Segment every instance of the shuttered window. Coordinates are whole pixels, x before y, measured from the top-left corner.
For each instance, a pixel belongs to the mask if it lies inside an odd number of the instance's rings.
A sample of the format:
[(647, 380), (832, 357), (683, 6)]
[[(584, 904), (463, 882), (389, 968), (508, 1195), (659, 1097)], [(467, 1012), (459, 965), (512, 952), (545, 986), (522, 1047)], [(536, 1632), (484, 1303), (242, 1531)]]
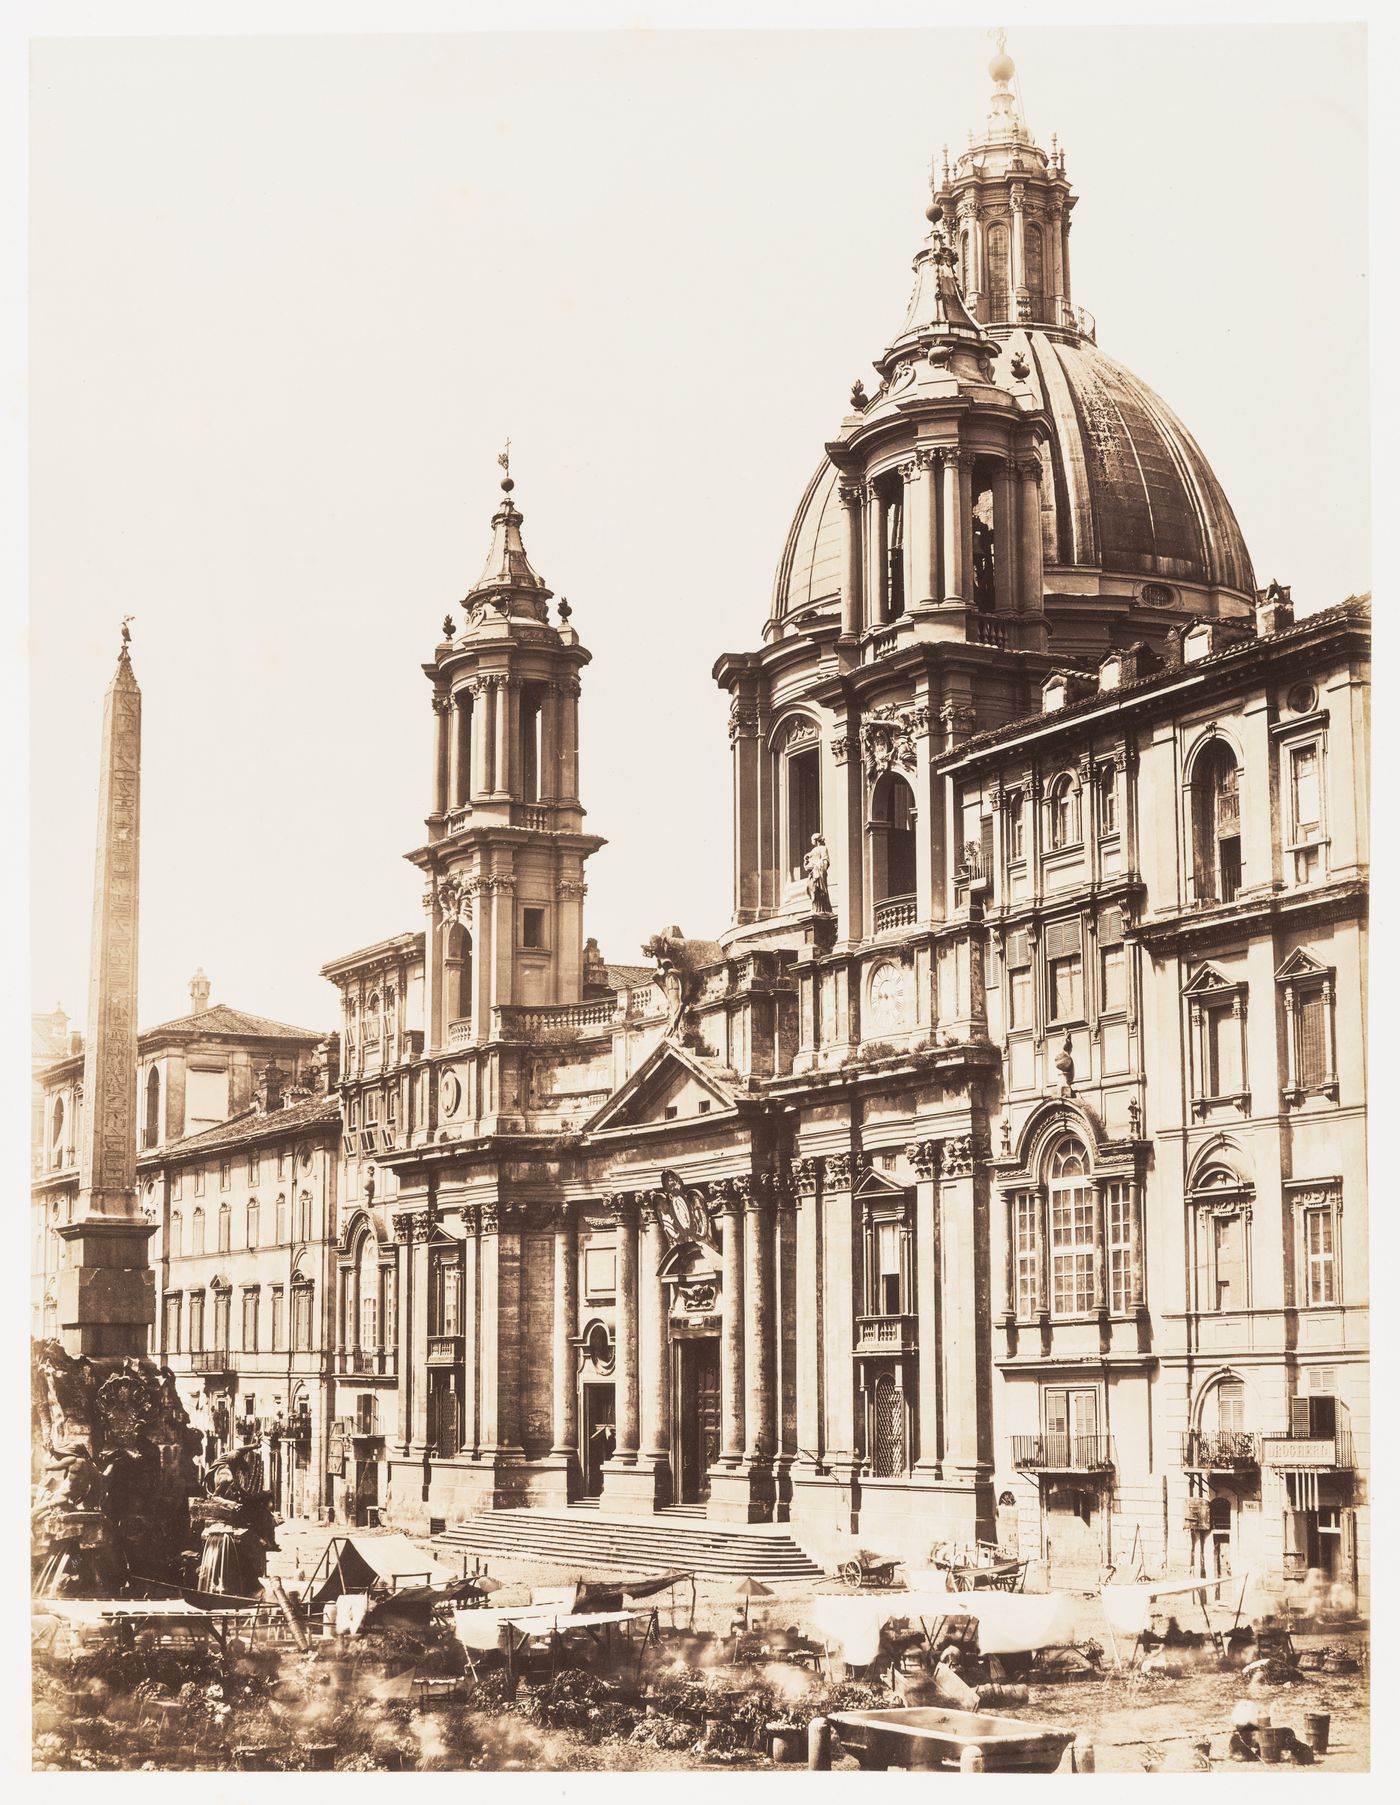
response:
[(1325, 1002), (1322, 988), (1315, 987), (1299, 993), (1297, 1000), (1298, 1083), (1305, 1089), (1322, 1087), (1331, 1076), (1327, 1069), (1327, 1053), (1324, 1020)]
[(1036, 1315), (1040, 1308), (1040, 1199), (1033, 1191), (1017, 1194), (1013, 1202), (1013, 1229), (1015, 1256), (1015, 1314), (1019, 1319), (1026, 1320)]
[(1046, 932), (1046, 950), (1050, 1021), (1060, 1021), (1083, 1019), (1082, 949), (1080, 924), (1077, 920), (1047, 924)]

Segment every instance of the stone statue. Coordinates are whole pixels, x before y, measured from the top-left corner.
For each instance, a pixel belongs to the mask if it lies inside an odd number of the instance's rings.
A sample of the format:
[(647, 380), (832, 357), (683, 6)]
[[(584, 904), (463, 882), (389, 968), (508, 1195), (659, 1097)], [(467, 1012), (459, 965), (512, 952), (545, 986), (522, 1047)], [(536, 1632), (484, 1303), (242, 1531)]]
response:
[(191, 1506), (191, 1518), (201, 1530), (202, 1547), (196, 1584), (200, 1592), (250, 1598), (259, 1596), (268, 1551), (277, 1547), (270, 1494), (262, 1488), (261, 1455), (255, 1447), (240, 1448), (216, 1460), (205, 1477), (206, 1496)]
[(811, 846), (803, 861), (803, 868), (807, 876), (807, 891), (814, 911), (828, 914), (832, 912), (828, 883), (828, 875), (830, 867), (830, 854), (822, 834), (818, 832), (811, 835)]

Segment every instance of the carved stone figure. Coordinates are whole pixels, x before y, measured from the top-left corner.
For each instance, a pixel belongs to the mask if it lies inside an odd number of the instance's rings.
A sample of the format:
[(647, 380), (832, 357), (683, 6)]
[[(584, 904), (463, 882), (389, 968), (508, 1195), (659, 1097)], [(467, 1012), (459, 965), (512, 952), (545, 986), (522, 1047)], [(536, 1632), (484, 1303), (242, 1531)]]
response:
[(828, 883), (828, 875), (830, 867), (830, 854), (821, 832), (811, 835), (811, 846), (803, 861), (803, 868), (807, 875), (807, 891), (813, 910), (822, 913), (831, 913), (831, 906)]
[(201, 1592), (256, 1598), (266, 1569), (266, 1553), (277, 1546), (270, 1494), (261, 1487), (261, 1453), (252, 1447), (237, 1450), (218, 1459), (205, 1477), (206, 1497), (195, 1502), (190, 1514), (203, 1533), (197, 1585)]

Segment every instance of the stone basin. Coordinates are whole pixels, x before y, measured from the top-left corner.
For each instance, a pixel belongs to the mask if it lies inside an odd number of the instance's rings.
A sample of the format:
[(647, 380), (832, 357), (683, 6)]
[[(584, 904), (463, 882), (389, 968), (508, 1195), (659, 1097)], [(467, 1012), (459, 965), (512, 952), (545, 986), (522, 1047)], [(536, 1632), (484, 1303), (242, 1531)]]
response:
[(1046, 1724), (931, 1706), (833, 1713), (829, 1721), (844, 1751), (856, 1757), (863, 1769), (897, 1767), (911, 1769), (958, 1768), (962, 1750), (973, 1745), (982, 1751), (985, 1771), (1054, 1772), (1074, 1736), (1073, 1731)]

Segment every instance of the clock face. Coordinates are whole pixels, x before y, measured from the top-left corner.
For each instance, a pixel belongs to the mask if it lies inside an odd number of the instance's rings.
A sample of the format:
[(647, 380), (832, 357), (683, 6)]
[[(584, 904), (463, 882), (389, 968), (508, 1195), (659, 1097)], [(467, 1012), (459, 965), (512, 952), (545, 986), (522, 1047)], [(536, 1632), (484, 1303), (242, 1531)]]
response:
[(441, 1076), (439, 1087), (439, 1098), (442, 1115), (450, 1117), (455, 1114), (460, 1105), (462, 1092), (460, 1082), (455, 1073), (448, 1071)]
[(869, 989), (869, 1013), (873, 1026), (889, 1029), (900, 1025), (905, 1013), (906, 1001), (906, 983), (904, 974), (900, 968), (890, 963), (884, 963), (877, 967), (870, 978)]

